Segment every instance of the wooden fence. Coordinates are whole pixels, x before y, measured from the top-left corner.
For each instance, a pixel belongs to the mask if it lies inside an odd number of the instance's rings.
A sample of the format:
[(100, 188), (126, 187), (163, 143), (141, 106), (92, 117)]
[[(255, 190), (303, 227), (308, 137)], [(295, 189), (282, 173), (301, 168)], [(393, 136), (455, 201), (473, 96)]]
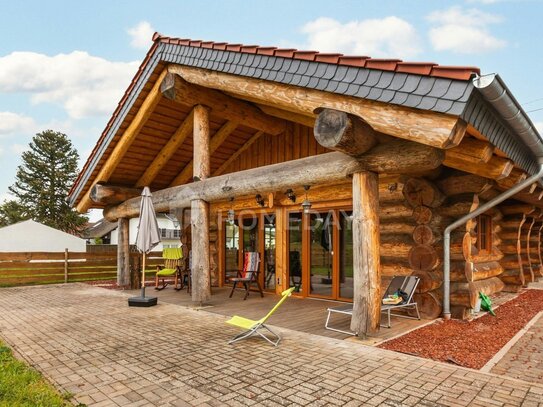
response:
[[(39, 284), (52, 284), (74, 282), (106, 280), (116, 279), (117, 271), (117, 253), (104, 253), (70, 252), (66, 250), (64, 253), (36, 252), (0, 252), (0, 287)], [(155, 269), (157, 264), (162, 264), (161, 252), (151, 252), (146, 263), (146, 270), (151, 271)], [(136, 278), (141, 266), (141, 255), (137, 253), (131, 253), (130, 264)]]

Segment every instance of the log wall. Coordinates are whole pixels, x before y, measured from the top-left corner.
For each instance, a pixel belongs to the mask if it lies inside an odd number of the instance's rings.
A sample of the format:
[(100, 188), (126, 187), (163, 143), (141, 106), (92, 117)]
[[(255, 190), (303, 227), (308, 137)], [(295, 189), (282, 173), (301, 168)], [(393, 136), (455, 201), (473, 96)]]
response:
[[(482, 202), (496, 194), (488, 180), (474, 175), (448, 172), (433, 180), (396, 175), (381, 176), (379, 180), (381, 287), (385, 289), (393, 276), (418, 275), (421, 280), (415, 297), (425, 318), (436, 318), (442, 313), (442, 272), (443, 246), (442, 237), (445, 227), (460, 217), (477, 209)], [(510, 202), (487, 212), (492, 218), (492, 246), (490, 251), (479, 252), (477, 248), (476, 219), (457, 229), (451, 234), (451, 302), (453, 317), (465, 318), (476, 303), (479, 291), (490, 295), (505, 289), (514, 290), (522, 286), (528, 275), (533, 276), (541, 275), (541, 239), (543, 227), (543, 217), (539, 212), (530, 216), (523, 214), (526, 205), (515, 205)], [(351, 204), (350, 183), (324, 187), (313, 187), (309, 192), (309, 198), (315, 206), (324, 208), (340, 205), (347, 206)], [(215, 286), (220, 280), (219, 266), (221, 261), (217, 222), (218, 214), (230, 207), (231, 203), (216, 203), (211, 206), (214, 213), (210, 236), (212, 281)], [(279, 191), (273, 200), (275, 206), (269, 210), (299, 206), (300, 202), (292, 203)], [(253, 196), (234, 201), (234, 209), (256, 209)], [(276, 264), (279, 270), (283, 268), (284, 256), (277, 250)], [(302, 191), (296, 191), (297, 196), (302, 196)]]
[(299, 124), (290, 123), (282, 134), (274, 135), (264, 134), (260, 137), (225, 169), (223, 173), (230, 173), (263, 166), (325, 153), (330, 151), (318, 144), (313, 135), (313, 129)]

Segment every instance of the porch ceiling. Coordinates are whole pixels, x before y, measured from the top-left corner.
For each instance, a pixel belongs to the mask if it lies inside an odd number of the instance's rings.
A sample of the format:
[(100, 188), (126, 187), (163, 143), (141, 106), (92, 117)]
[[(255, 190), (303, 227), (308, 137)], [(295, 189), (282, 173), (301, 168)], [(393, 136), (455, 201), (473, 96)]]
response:
[[(139, 181), (146, 171), (161, 154), (161, 150), (165, 147), (189, 115), (193, 106), (181, 104), (163, 97), (161, 97), (143, 126), (127, 149), (121, 161), (116, 166), (107, 183), (130, 187), (137, 186)], [(171, 156), (147, 185), (153, 190), (163, 189), (171, 185), (174, 180), (193, 159), (193, 147), (192, 130), (183, 142), (176, 148)], [(134, 119), (160, 75), (161, 66), (157, 68), (140, 93), (100, 159), (87, 183), (83, 188), (81, 196), (87, 193), (98, 175), (99, 171), (111, 156), (115, 148)], [(259, 132), (239, 123), (220, 144), (220, 148), (213, 152), (211, 156), (211, 173), (213, 174), (236, 152)], [(212, 137), (229, 121), (211, 111), (210, 116), (210, 133)], [(180, 183), (186, 183), (191, 181), (191, 171), (189, 177)], [(99, 208), (104, 206), (94, 203), (93, 208)]]

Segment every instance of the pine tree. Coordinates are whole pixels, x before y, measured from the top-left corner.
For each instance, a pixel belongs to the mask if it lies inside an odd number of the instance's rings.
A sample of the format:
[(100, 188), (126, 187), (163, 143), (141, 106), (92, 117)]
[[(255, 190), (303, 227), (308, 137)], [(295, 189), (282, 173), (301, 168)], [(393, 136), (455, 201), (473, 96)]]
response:
[(68, 205), (66, 198), (70, 188), (77, 176), (77, 164), (79, 156), (68, 137), (64, 133), (47, 130), (35, 135), (29, 145), (30, 149), (22, 154), (23, 164), (18, 167), (15, 182), (9, 189), (29, 216), (36, 221), (67, 232), (74, 233), (80, 230), (83, 225), (87, 222), (87, 218), (77, 213)]
[(9, 225), (23, 221), (29, 218), (24, 207), (15, 200), (9, 200), (11, 201), (6, 201), (0, 205), (0, 227), (8, 226)]

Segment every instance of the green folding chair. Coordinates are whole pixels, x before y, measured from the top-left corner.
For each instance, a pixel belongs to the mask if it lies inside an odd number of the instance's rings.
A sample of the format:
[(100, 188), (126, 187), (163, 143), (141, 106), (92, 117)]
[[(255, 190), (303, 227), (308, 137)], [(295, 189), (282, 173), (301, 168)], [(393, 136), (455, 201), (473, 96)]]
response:
[[(282, 297), (278, 303), (270, 310), (266, 316), (257, 321), (238, 316), (234, 316), (226, 322), (227, 324), (246, 330), (238, 335), (228, 342), (230, 344), (250, 337), (253, 335), (257, 334), (271, 344), (275, 346), (279, 344), (281, 337), (270, 329), (265, 323), (281, 305), (292, 293), (295, 289), (295, 286), (282, 292)], [(275, 340), (271, 339), (262, 332), (262, 330), (269, 332)]]
[[(174, 288), (178, 290), (182, 289), (184, 276), (182, 274), (183, 268), (183, 253), (182, 248), (164, 248), (163, 251), (164, 266), (157, 266), (155, 281), (155, 290), (163, 290), (168, 284), (165, 279), (174, 277)], [(159, 281), (159, 280), (161, 280), (161, 285)]]

